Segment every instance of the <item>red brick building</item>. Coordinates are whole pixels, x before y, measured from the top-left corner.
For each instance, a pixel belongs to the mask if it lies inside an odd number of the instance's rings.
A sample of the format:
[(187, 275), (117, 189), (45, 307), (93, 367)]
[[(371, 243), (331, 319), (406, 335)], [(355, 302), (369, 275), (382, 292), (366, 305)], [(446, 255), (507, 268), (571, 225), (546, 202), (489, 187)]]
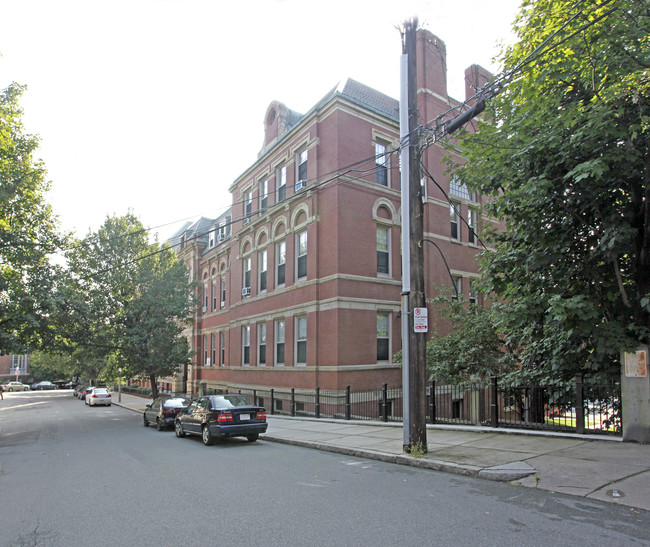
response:
[[(200, 285), (200, 302), (191, 334), (196, 353), (194, 363), (185, 373), (186, 385), (162, 386), (173, 391), (197, 391), (202, 382), (206, 387), (233, 386), (341, 390), (348, 384), (355, 389), (378, 388), (383, 382), (392, 387), (401, 385), (401, 367), (392, 360), (400, 345), (401, 244), (398, 101), (355, 81), (349, 79), (333, 89), (306, 114), (298, 114), (279, 102), (271, 102), (264, 117), (264, 143), (257, 160), (231, 185), (232, 207), (217, 219), (203, 219), (180, 231), (173, 241)], [(428, 298), (453, 282), (439, 252), (443, 252), (458, 290), (472, 300), (471, 282), (477, 277), (477, 237), (467, 226), (479, 228), (478, 203), (462, 183), (448, 180), (441, 161), (445, 153), (439, 145), (427, 147), (422, 163), (435, 179), (426, 178), (425, 237), (437, 244), (425, 246), (425, 278)], [(417, 37), (418, 106), (423, 124), (459, 103), (447, 94), (445, 44), (427, 31), (419, 30)], [(491, 75), (476, 65), (465, 70), (467, 95), (471, 96)]]

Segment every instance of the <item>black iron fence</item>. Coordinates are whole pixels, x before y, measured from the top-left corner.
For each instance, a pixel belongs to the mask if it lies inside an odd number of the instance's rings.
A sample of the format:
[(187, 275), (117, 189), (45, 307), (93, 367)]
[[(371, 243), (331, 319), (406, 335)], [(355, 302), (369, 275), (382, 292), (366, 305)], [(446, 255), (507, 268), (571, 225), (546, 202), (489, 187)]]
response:
[[(560, 382), (549, 385), (500, 385), (496, 376), (486, 380), (455, 385), (429, 384), (426, 391), (428, 414), (427, 423), (474, 425), (584, 433), (621, 434), (620, 384), (616, 382), (591, 382), (579, 375), (571, 382)], [(403, 397), (401, 388), (389, 388), (384, 383), (380, 390), (355, 390), (348, 386), (341, 391), (281, 389), (253, 389), (225, 386), (209, 389), (206, 393), (233, 392), (248, 394), (258, 404), (265, 407), (270, 414), (321, 418), (335, 418), (349, 420), (376, 420), (401, 422), (403, 417)]]

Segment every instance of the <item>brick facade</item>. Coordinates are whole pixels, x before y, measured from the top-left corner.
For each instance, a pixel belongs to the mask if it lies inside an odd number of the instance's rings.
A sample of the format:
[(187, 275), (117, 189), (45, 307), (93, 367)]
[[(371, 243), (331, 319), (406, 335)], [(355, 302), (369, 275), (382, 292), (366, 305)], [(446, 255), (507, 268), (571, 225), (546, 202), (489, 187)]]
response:
[[(236, 386), (339, 390), (350, 384), (355, 389), (401, 386), (401, 369), (391, 358), (401, 345), (400, 321), (401, 265), (399, 144), (398, 101), (350, 79), (331, 91), (304, 116), (276, 101), (270, 104), (264, 118), (264, 144), (256, 162), (231, 184), (232, 206), (217, 219), (204, 218), (180, 231), (173, 240), (198, 283), (200, 303), (189, 335), (196, 351), (193, 365), (184, 372), (185, 385), (176, 385), (176, 391), (197, 391), (202, 382), (207, 387)], [(455, 202), (457, 214), (467, 220), (478, 203), (460, 184), (451, 185), (440, 162), (445, 152), (437, 144), (428, 148), (422, 160), (441, 188), (428, 178), (425, 211), (425, 238), (437, 243), (425, 247), (425, 278), (428, 298), (435, 295), (439, 287), (451, 287), (449, 272), (440, 257), (442, 251), (464, 297), (469, 297), (470, 279), (478, 277), (475, 257), (479, 249), (465, 224), (458, 218), (455, 229), (447, 195)], [(458, 103), (446, 94), (445, 44), (427, 31), (418, 31), (418, 104), (423, 124)], [(490, 77), (488, 72), (475, 65), (465, 72), (468, 94), (474, 94), (475, 81)]]

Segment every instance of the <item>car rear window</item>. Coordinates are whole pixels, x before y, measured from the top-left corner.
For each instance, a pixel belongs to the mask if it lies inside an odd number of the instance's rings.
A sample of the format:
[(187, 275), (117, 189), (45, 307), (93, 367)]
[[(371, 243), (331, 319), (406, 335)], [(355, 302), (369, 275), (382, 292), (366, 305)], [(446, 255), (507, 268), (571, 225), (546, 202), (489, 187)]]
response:
[(189, 406), (190, 402), (188, 399), (182, 398), (171, 398), (164, 401), (164, 407), (169, 408), (176, 408), (185, 407)]
[(239, 407), (249, 406), (253, 406), (253, 402), (247, 396), (238, 394), (236, 395), (231, 395), (215, 396), (211, 398), (212, 402), (212, 408), (219, 409)]
[(94, 391), (95, 394), (106, 394), (108, 393), (108, 389), (104, 388), (95, 388)]

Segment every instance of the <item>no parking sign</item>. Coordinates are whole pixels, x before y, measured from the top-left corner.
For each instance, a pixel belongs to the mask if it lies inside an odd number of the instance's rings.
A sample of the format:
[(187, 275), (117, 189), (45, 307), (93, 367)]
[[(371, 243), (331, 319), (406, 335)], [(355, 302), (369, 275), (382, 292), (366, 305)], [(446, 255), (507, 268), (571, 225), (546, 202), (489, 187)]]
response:
[(414, 332), (419, 333), (424, 333), (428, 332), (428, 312), (427, 308), (415, 308), (413, 313), (414, 323)]

